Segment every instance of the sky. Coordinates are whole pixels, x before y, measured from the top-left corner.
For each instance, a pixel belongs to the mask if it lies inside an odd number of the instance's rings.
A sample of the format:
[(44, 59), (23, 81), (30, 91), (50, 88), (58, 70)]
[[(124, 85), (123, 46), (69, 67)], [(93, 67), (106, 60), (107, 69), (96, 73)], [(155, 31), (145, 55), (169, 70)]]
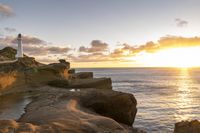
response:
[[(117, 67), (126, 67), (145, 66), (134, 60), (126, 60), (140, 53), (146, 51), (146, 47), (142, 49), (141, 46), (145, 46), (151, 42), (156, 46), (163, 44), (158, 43), (164, 39), (180, 41), (184, 40), (188, 42), (187, 46), (190, 46), (191, 42), (189, 41), (196, 42), (195, 46), (199, 45), (198, 37), (200, 33), (200, 11), (199, 9), (200, 1), (198, 0), (116, 0), (36, 0), (0, 0), (0, 42), (1, 48), (7, 45), (14, 46), (14, 39), (19, 32), (23, 34), (25, 42), (24, 41), (25, 52), (29, 55), (34, 56), (39, 60), (43, 62), (52, 62), (60, 58), (65, 58), (71, 61), (75, 67), (87, 67), (89, 62), (91, 67), (109, 67), (113, 65)], [(170, 46), (174, 45), (165, 43), (165, 47)]]

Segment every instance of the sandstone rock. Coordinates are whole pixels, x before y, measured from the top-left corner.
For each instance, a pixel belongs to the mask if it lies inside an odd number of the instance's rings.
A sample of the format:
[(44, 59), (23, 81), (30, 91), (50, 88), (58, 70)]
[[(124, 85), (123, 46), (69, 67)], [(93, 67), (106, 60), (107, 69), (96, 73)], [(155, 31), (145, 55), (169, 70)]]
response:
[(174, 133), (200, 133), (200, 122), (198, 120), (194, 120), (192, 121), (188, 122), (190, 121), (184, 121), (176, 123), (175, 126)]
[(2, 70), (0, 73), (0, 93), (5, 93), (9, 91), (15, 91), (20, 88), (26, 88), (23, 86), (38, 86), (47, 84), (50, 81), (58, 79), (68, 79), (68, 70), (66, 65), (62, 63), (57, 63), (46, 65), (41, 65), (36, 62), (35, 61), (33, 58), (31, 59), (28, 57), (24, 58), (22, 58), (17, 61), (17, 62), (5, 65), (2, 66), (4, 67), (0, 67)]
[(120, 123), (123, 123), (127, 125), (132, 126), (137, 112), (137, 107), (136, 109), (137, 102), (133, 95), (132, 94), (117, 92), (110, 90), (105, 90), (101, 91), (93, 90), (95, 91), (91, 91), (87, 92), (87, 96), (81, 97), (80, 101), (83, 106), (87, 108), (91, 108), (93, 110), (97, 113), (107, 117), (113, 118), (115, 120)]
[(8, 72), (17, 71), (25, 71), (26, 69), (40, 67), (38, 66), (42, 66), (44, 65), (38, 62), (32, 57), (22, 57), (24, 58), (20, 58), (14, 62), (10, 63), (6, 63), (0, 64), (0, 72), (4, 72), (4, 73)]
[(0, 56), (0, 61), (3, 61), (10, 60), (10, 58), (5, 57), (1, 55)]
[(70, 81), (70, 83), (68, 87), (71, 88), (89, 88), (104, 89), (112, 89), (112, 82), (110, 78), (93, 78), (91, 79), (79, 79)]
[(18, 74), (17, 72), (11, 72), (7, 73), (0, 73), (0, 93), (1, 93), (15, 86), (21, 82), (15, 82), (18, 80), (16, 78)]
[[(118, 122), (130, 125), (133, 123), (137, 109), (136, 108), (136, 101), (133, 95), (109, 90), (88, 89), (83, 91), (72, 92), (68, 91), (64, 92), (57, 92), (49, 91), (52, 87), (47, 87), (48, 92), (41, 88), (40, 90), (44, 90), (46, 92), (42, 96), (35, 100), (27, 106), (25, 114), (18, 120), (18, 124), (23, 123), (28, 123), (33, 124), (33, 126), (37, 125), (39, 127), (35, 128), (41, 130), (47, 127), (52, 130), (50, 132), (54, 131), (63, 132), (69, 132), (86, 133), (90, 132), (94, 133), (98, 132), (125, 133), (132, 133), (137, 131), (129, 126), (124, 126), (118, 123)], [(97, 110), (100, 109), (100, 111)]]
[(8, 60), (14, 60), (17, 53), (17, 50), (11, 47), (6, 47), (1, 50), (0, 51), (1, 61)]
[(49, 81), (47, 84), (51, 86), (57, 87), (66, 88), (69, 86), (69, 81), (67, 80), (62, 80), (56, 79), (58, 80)]
[[(21, 122), (17, 122), (13, 120), (0, 120), (0, 132), (3, 133), (144, 133), (146, 132), (141, 132), (136, 129), (130, 128), (127, 129), (121, 126), (121, 128), (119, 125), (115, 127), (114, 128), (115, 124), (105, 127), (105, 129), (100, 129), (104, 127), (98, 127), (98, 125), (94, 125), (91, 123), (87, 123), (81, 122), (81, 124), (78, 123), (78, 121), (75, 125), (73, 121), (71, 125), (69, 121), (68, 123), (64, 121), (60, 122), (53, 122), (46, 124), (39, 125), (35, 124)], [(109, 124), (111, 124), (110, 122)], [(73, 126), (75, 127), (72, 127)]]
[(93, 78), (93, 73), (91, 72), (78, 72), (80, 73), (75, 73), (70, 75), (70, 79), (86, 79)]
[(57, 87), (68, 88), (89, 88), (104, 89), (112, 89), (112, 82), (110, 78), (94, 78), (92, 79), (83, 79), (71, 80), (67, 81), (69, 80), (65, 80), (59, 79), (61, 80), (54, 80), (47, 83), (51, 86)]
[(68, 66), (62, 63), (53, 63), (51, 64), (42, 66), (37, 68), (39, 72), (40, 71), (49, 71), (55, 73), (53, 74), (58, 74), (63, 73), (64, 70), (68, 70)]
[(27, 84), (41, 84), (39, 83), (45, 84), (49, 82), (50, 81), (60, 79), (67, 79), (68, 77), (68, 66), (62, 63), (54, 63), (52, 64), (46, 65), (35, 68), (29, 69), (26, 71), (25, 72), (25, 78), (27, 82)]
[(65, 64), (68, 70), (70, 67), (70, 63), (68, 62), (65, 61), (67, 60), (61, 59), (60, 58), (59, 62)]

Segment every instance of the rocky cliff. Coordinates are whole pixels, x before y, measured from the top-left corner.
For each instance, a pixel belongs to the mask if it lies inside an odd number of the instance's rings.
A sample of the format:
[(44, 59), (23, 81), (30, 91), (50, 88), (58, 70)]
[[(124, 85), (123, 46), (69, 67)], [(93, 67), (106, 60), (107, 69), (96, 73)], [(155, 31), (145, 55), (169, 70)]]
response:
[[(75, 73), (75, 69), (70, 69), (70, 63), (60, 59), (60, 63), (54, 63), (46, 65), (39, 63), (33, 58), (25, 56), (24, 58), (21, 58), (12, 62), (0, 63), (0, 93), (8, 95), (14, 93), (26, 93), (24, 94), (32, 93), (37, 94), (30, 104), (26, 108), (25, 112), (18, 121), (12, 120), (0, 120), (0, 132), (8, 133), (13, 132), (54, 132), (73, 132), (82, 133), (105, 132), (132, 133), (139, 132), (139, 130), (132, 127), (136, 115), (137, 109), (136, 107), (137, 103), (135, 97), (131, 94), (113, 91), (112, 88), (112, 83), (110, 78), (93, 78), (93, 73), (89, 72), (79, 73)], [(15, 59), (16, 50), (10, 48), (1, 49), (0, 55), (4, 61), (8, 59), (12, 60)]]
[(57, 79), (67, 79), (68, 77), (68, 69), (70, 68), (70, 64), (64, 60), (60, 60), (60, 63), (55, 63), (46, 65), (39, 62), (35, 60), (35, 58), (24, 55), (24, 57), (16, 60), (15, 56), (17, 52), (16, 50), (10, 47), (7, 47), (1, 50), (0, 51), (0, 58), (1, 56), (0, 65), (0, 94), (18, 91), (25, 87), (26, 86), (37, 86), (41, 85), (46, 84), (46, 82)]

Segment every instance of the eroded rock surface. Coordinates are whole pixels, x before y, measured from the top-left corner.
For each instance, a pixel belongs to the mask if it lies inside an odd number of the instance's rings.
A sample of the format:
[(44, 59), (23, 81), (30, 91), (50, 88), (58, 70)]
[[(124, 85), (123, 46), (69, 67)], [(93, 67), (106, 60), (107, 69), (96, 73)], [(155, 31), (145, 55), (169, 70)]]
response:
[[(125, 93), (118, 92), (110, 90), (88, 89), (78, 91), (74, 92), (68, 91), (64, 89), (60, 89), (47, 86), (39, 88), (36, 89), (40, 92), (40, 96), (31, 103), (26, 107), (26, 113), (17, 121), (0, 121), (0, 131), (13, 131), (40, 132), (59, 132), (92, 133), (100, 132), (111, 133), (129, 133), (140, 132), (136, 129), (131, 128), (133, 127), (126, 125), (132, 125), (137, 111), (136, 106), (136, 100), (133, 95)], [(45, 92), (44, 94), (41, 92)]]
[(0, 64), (0, 93), (6, 93), (12, 91), (16, 91), (20, 88), (25, 88), (25, 86), (37, 86), (47, 84), (48, 81), (59, 79), (68, 79), (68, 72), (69, 64), (63, 63), (55, 63), (47, 65), (44, 65), (36, 61), (35, 60), (34, 58), (30, 57), (23, 57), (25, 58), (21, 58), (14, 62), (10, 63), (6, 63)]
[(17, 53), (17, 50), (11, 47), (6, 47), (1, 50), (0, 51), (0, 61), (10, 60), (14, 60)]
[(137, 107), (136, 109), (137, 102), (134, 96), (131, 94), (113, 91), (111, 90), (96, 90), (93, 91), (88, 91), (85, 95), (81, 96), (80, 97), (80, 103), (85, 107), (93, 110), (99, 114), (103, 115), (104, 116), (112, 118), (117, 121), (117, 122), (126, 124), (127, 125), (132, 126), (137, 112)]

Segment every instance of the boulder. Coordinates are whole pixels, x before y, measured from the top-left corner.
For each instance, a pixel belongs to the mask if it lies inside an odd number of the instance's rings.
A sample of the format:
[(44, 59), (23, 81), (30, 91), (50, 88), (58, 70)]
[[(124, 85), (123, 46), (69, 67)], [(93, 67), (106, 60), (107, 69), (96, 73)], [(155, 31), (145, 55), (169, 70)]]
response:
[(104, 116), (112, 118), (117, 121), (117, 122), (126, 124), (127, 125), (132, 126), (137, 112), (137, 107), (136, 109), (137, 102), (134, 96), (131, 94), (113, 91), (111, 90), (107, 90), (99, 91), (95, 90), (93, 91), (88, 91), (86, 96), (81, 97), (80, 100), (81, 105), (85, 107), (93, 110), (97, 113)]
[(175, 126), (174, 133), (200, 133), (200, 122), (198, 120), (195, 120), (191, 121), (184, 121), (176, 123)]

